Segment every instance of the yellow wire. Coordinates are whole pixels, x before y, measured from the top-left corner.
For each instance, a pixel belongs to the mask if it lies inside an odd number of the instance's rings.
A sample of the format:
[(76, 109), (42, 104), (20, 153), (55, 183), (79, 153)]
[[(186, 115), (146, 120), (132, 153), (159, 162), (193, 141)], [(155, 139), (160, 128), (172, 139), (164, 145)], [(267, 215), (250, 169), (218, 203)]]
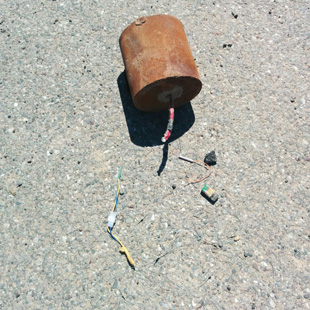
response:
[[(119, 239), (117, 236), (113, 235), (113, 236), (121, 246), (120, 250), (119, 250), (120, 252), (125, 254), (129, 263), (134, 267), (135, 267), (135, 263), (126, 247), (123, 244)], [(116, 201), (117, 201), (119, 196), (120, 190), (120, 180), (118, 176), (118, 185), (117, 196), (117, 200), (115, 198), (115, 200), (114, 206), (112, 210), (114, 213), (116, 206)], [(109, 227), (107, 225), (107, 230), (110, 235), (111, 233), (111, 231)]]

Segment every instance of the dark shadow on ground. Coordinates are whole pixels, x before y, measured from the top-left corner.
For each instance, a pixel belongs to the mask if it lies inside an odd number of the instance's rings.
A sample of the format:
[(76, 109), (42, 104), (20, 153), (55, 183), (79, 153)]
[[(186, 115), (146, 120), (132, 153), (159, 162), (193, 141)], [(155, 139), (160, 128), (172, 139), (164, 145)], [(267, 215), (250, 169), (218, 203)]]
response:
[(162, 161), (159, 168), (157, 172), (157, 173), (159, 177), (160, 175), (164, 169), (166, 165), (168, 158), (169, 142), (167, 141), (164, 146), (163, 149), (163, 154)]
[[(130, 92), (125, 73), (123, 71), (119, 76), (117, 80), (119, 90), (125, 116), (131, 141), (135, 144), (143, 147), (150, 146), (154, 146), (162, 144), (161, 139), (166, 130), (169, 116), (168, 110), (161, 112), (144, 112), (136, 109), (132, 101)], [(168, 142), (171, 142), (179, 138), (191, 128), (195, 121), (195, 116), (190, 102), (185, 105), (175, 110), (175, 120), (172, 134)], [(168, 159), (163, 158), (163, 162)], [(168, 151), (163, 154), (168, 153)], [(158, 173), (161, 169), (160, 167)]]

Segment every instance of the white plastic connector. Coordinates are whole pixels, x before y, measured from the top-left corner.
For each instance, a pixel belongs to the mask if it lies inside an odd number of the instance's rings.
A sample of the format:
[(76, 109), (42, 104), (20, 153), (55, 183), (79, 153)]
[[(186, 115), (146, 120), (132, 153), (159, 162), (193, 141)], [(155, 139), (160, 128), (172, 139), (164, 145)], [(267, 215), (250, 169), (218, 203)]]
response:
[(107, 226), (110, 228), (112, 228), (114, 225), (116, 217), (116, 213), (117, 212), (111, 211), (108, 217), (108, 222)]

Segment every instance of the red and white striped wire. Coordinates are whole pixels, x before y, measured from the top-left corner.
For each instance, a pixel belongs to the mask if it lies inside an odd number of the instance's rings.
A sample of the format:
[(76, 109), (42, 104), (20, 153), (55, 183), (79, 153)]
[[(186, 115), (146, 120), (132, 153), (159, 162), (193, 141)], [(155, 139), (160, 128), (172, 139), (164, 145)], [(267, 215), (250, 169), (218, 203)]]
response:
[(170, 103), (169, 114), (169, 118), (166, 132), (165, 133), (161, 140), (161, 141), (165, 143), (169, 138), (171, 136), (172, 128), (173, 130), (174, 118), (174, 107), (172, 102)]

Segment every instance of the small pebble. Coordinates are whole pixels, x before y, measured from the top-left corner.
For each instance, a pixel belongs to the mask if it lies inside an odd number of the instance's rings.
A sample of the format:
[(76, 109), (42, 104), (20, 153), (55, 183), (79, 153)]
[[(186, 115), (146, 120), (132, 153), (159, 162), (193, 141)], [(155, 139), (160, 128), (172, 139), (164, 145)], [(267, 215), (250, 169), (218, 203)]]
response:
[(252, 266), (255, 270), (259, 271), (259, 267), (257, 263), (253, 263)]
[(15, 185), (11, 185), (8, 190), (11, 195), (16, 196), (17, 194), (17, 189)]
[(268, 269), (268, 264), (265, 262), (261, 262), (260, 265), (263, 270), (263, 271), (267, 271)]
[(118, 286), (118, 282), (116, 278), (113, 284), (112, 289), (116, 289)]
[(301, 258), (301, 254), (299, 250), (295, 249), (294, 250), (294, 256), (296, 259), (300, 259)]
[(272, 298), (269, 299), (269, 304), (271, 308), (275, 308), (276, 306), (276, 305)]
[(245, 253), (244, 251), (244, 257), (252, 257), (253, 256), (251, 252), (246, 251)]

